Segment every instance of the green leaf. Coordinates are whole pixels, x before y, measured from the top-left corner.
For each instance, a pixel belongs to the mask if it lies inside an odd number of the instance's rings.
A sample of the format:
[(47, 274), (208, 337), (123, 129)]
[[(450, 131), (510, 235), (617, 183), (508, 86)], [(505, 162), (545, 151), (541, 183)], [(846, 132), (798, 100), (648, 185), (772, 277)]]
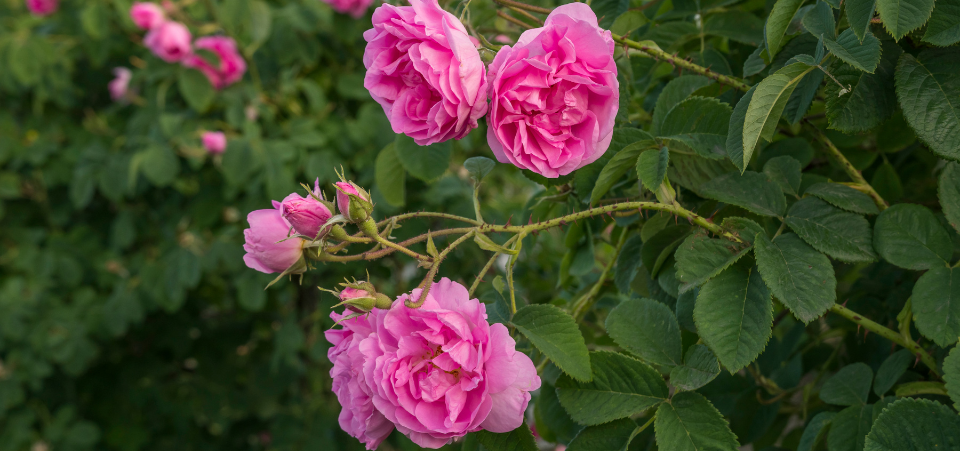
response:
[(804, 195), (810, 195), (821, 199), (839, 208), (856, 213), (868, 215), (874, 215), (880, 213), (873, 200), (866, 194), (842, 184), (834, 183), (820, 182), (810, 186), (804, 191)]
[(937, 0), (930, 19), (927, 23), (926, 31), (922, 39), (924, 41), (939, 46), (950, 46), (960, 41), (960, 0)]
[(832, 421), (836, 414), (835, 412), (820, 412), (809, 421), (801, 436), (797, 451), (814, 451), (819, 443), (821, 443)]
[(635, 11), (628, 11), (620, 15), (613, 23), (609, 29), (614, 33), (623, 36), (628, 36), (633, 31), (647, 24), (649, 21), (642, 11)]
[(669, 112), (678, 104), (688, 97), (695, 91), (712, 83), (710, 79), (697, 75), (684, 75), (671, 80), (663, 89), (657, 99), (652, 117), (651, 129), (650, 130), (653, 135), (660, 135), (660, 130)]
[(258, 45), (266, 41), (270, 35), (272, 20), (271, 8), (263, 1), (252, 1), (250, 4), (250, 27), (249, 32), (251, 41), (254, 45)]
[(874, 73), (870, 74), (837, 60), (830, 64), (827, 69), (849, 92), (842, 94), (839, 86), (833, 80), (827, 83), (825, 89), (826, 112), (830, 128), (848, 133), (870, 130), (878, 126), (896, 111), (896, 93), (892, 86), (897, 60), (902, 52), (899, 46), (889, 39), (881, 42), (882, 48), (881, 60)]
[(896, 69), (896, 91), (906, 119), (916, 132), (917, 136), (922, 140), (938, 155), (953, 160), (960, 160), (960, 149), (957, 145), (960, 140), (960, 49), (955, 48), (929, 49), (920, 52), (917, 58), (904, 52)]
[(830, 5), (823, 1), (818, 1), (815, 6), (808, 11), (804, 16), (802, 20), (803, 26), (814, 36), (818, 38), (822, 36), (826, 39), (834, 39), (836, 36), (836, 22), (833, 10)]
[(641, 153), (638, 159), (636, 168), (639, 177), (645, 187), (652, 192), (656, 192), (662, 184), (667, 171), (669, 160), (669, 151), (667, 147), (663, 147), (658, 150), (650, 149)]
[(960, 408), (960, 347), (954, 347), (944, 360), (943, 365), (944, 380), (947, 391), (954, 404), (954, 408)]
[(468, 158), (464, 163), (464, 167), (470, 174), (477, 184), (494, 169), (496, 162), (490, 158), (479, 156)]
[(777, 217), (783, 215), (786, 205), (786, 201), (782, 191), (767, 175), (746, 170), (742, 175), (735, 173), (724, 174), (704, 184), (701, 190), (706, 197), (737, 206), (759, 215)]
[(481, 430), (475, 433), (478, 441), (489, 451), (537, 451), (536, 442), (529, 427), (525, 424), (521, 424), (518, 428), (510, 432), (504, 433), (495, 433), (485, 430)]
[(140, 165), (140, 169), (149, 181), (156, 186), (166, 186), (174, 182), (180, 170), (180, 164), (179, 159), (169, 147), (155, 145), (141, 153), (142, 159)]
[(867, 31), (869, 30), (870, 23), (873, 16), (877, 0), (846, 0), (846, 14), (851, 28), (859, 39), (863, 40)]
[(653, 137), (641, 131), (646, 137), (630, 144), (624, 147), (604, 166), (599, 175), (590, 197), (591, 204), (597, 204), (609, 190), (613, 186), (631, 169), (635, 168), (637, 159), (642, 152), (648, 149), (656, 148), (657, 144)]
[(885, 359), (878, 370), (874, 380), (873, 389), (877, 396), (882, 398), (896, 383), (905, 372), (915, 361), (914, 355), (908, 349), (901, 349)]
[(640, 361), (624, 355), (606, 351), (598, 351), (589, 353), (594, 377), (592, 382), (577, 382), (566, 376), (561, 376), (557, 381), (557, 392), (560, 402), (573, 419), (583, 425), (596, 425), (638, 414), (666, 400), (669, 396), (668, 388), (658, 372), (649, 366)]
[(574, 319), (567, 313), (555, 306), (548, 304), (536, 304), (524, 307), (518, 310), (513, 318), (512, 323), (527, 339), (563, 371), (578, 380), (589, 381), (593, 378), (590, 367), (590, 357), (582, 335)]
[(641, 252), (641, 257), (644, 265), (652, 279), (656, 278), (662, 266), (691, 231), (691, 227), (684, 225), (667, 226), (644, 243)]
[(955, 230), (960, 231), (960, 165), (953, 162), (948, 162), (940, 176), (938, 188), (939, 201), (945, 216), (951, 225)]
[(874, 247), (883, 259), (902, 268), (916, 270), (923, 270), (946, 265), (953, 255), (953, 246), (950, 236), (930, 210), (923, 206), (912, 204), (896, 204), (880, 213), (874, 225)]
[(730, 429), (729, 425), (718, 410), (702, 395), (695, 392), (688, 391), (675, 394), (670, 402), (661, 404), (656, 415), (655, 424), (656, 441), (659, 449), (666, 451), (735, 451), (740, 447), (736, 437)]
[(960, 417), (948, 407), (940, 403), (924, 399), (900, 399), (888, 406), (878, 417), (866, 439), (865, 451), (924, 451), (935, 450), (954, 451), (960, 448)]
[(858, 451), (863, 450), (866, 437), (872, 424), (874, 405), (858, 404), (846, 408), (841, 411), (833, 418), (827, 438), (827, 449), (833, 451)]
[(729, 158), (740, 171), (742, 173), (749, 163), (755, 147), (751, 147), (750, 152), (745, 152), (743, 134), (747, 111), (757, 87), (756, 84), (741, 98), (732, 112), (728, 126), (727, 138), (725, 147)]
[(406, 171), (402, 165), (395, 151), (395, 145), (392, 143), (382, 149), (376, 158), (375, 167), (375, 172), (376, 186), (387, 203), (396, 207), (402, 207), (405, 203), (405, 185)]
[(263, 309), (267, 301), (266, 291), (264, 290), (265, 284), (253, 277), (239, 277), (236, 282), (237, 296), (237, 300), (239, 305), (246, 310), (255, 312)]
[(913, 288), (912, 301), (912, 308), (915, 324), (921, 334), (931, 339), (942, 347), (946, 347), (958, 341), (960, 334), (960, 269), (941, 266), (934, 266), (919, 278)]
[(809, 109), (821, 86), (825, 76), (823, 70), (816, 70), (809, 73), (803, 77), (790, 97), (784, 110), (784, 117), (792, 124), (796, 124), (800, 122)]
[(861, 216), (840, 210), (815, 197), (807, 197), (793, 204), (784, 220), (795, 233), (814, 248), (836, 259), (847, 262), (869, 262), (877, 260), (877, 256), (873, 249), (870, 226), (866, 219)]
[(728, 105), (715, 98), (693, 96), (679, 103), (669, 112), (661, 127), (660, 133), (664, 139), (679, 142), (692, 149), (700, 156), (715, 159), (720, 159), (726, 156), (725, 148), (726, 136), (732, 111)]
[(624, 418), (606, 424), (588, 427), (582, 430), (566, 449), (570, 451), (625, 451), (634, 437), (639, 433), (639, 429), (636, 423), (632, 420), (628, 418)]
[(179, 92), (190, 107), (196, 111), (202, 113), (208, 109), (216, 95), (216, 91), (209, 81), (202, 73), (197, 70), (183, 68), (179, 71), (178, 84)]
[(737, 371), (756, 359), (765, 346), (772, 332), (773, 312), (773, 304), (768, 290), (755, 267), (746, 262), (740, 262), (725, 270), (702, 286), (694, 310), (694, 319), (701, 338), (714, 352), (722, 364), (732, 373)]
[(876, 8), (884, 26), (891, 35), (898, 41), (904, 36), (910, 32), (922, 26), (930, 17), (934, 7), (934, 0), (877, 0), (877, 4)]
[(875, 171), (870, 183), (881, 197), (891, 203), (899, 200), (903, 195), (903, 190), (902, 183), (896, 169), (889, 162), (884, 162)]
[(761, 46), (764, 38), (763, 30), (764, 22), (755, 15), (744, 11), (732, 10), (716, 13), (709, 16), (703, 24), (704, 34), (724, 37), (734, 41), (753, 46)]
[(620, 15), (626, 12), (630, 4), (629, 0), (595, 0), (589, 5), (599, 19), (599, 26), (607, 30)]
[(615, 269), (614, 282), (620, 292), (626, 294), (630, 293), (630, 285), (636, 276), (639, 267), (641, 263), (641, 251), (643, 242), (641, 236), (639, 234), (629, 237), (618, 255)]
[(670, 381), (672, 385), (681, 390), (692, 391), (704, 386), (713, 380), (720, 372), (719, 362), (713, 352), (705, 345), (697, 344), (690, 347), (686, 352), (683, 364), (673, 368), (670, 373)]
[(846, 366), (842, 368), (825, 382), (820, 392), (820, 399), (829, 404), (845, 406), (863, 405), (867, 402), (873, 377), (873, 373), (870, 367), (863, 363), (858, 362)]
[(761, 45), (752, 52), (744, 62), (743, 67), (743, 77), (750, 77), (759, 73), (764, 69), (765, 69), (768, 64), (767, 60), (771, 59), (767, 55), (765, 46)]
[(781, 156), (772, 158), (764, 165), (763, 172), (780, 187), (783, 192), (787, 194), (798, 195), (801, 181), (801, 169), (800, 162), (796, 159), (790, 156)]
[(447, 169), (450, 163), (452, 147), (449, 141), (425, 146), (418, 146), (413, 139), (403, 134), (398, 134), (395, 141), (394, 148), (399, 160), (409, 173), (420, 180), (431, 182), (441, 177)]
[(646, 362), (668, 368), (681, 364), (682, 358), (680, 330), (673, 312), (664, 304), (650, 299), (642, 298), (623, 301), (607, 315), (605, 327), (610, 337), (622, 348)]
[(550, 385), (546, 378), (542, 378), (540, 393), (536, 401), (534, 409), (535, 424), (538, 432), (545, 440), (565, 444), (569, 444), (583, 427), (575, 422), (569, 416), (560, 403), (554, 386)]
[(763, 279), (776, 297), (801, 321), (808, 323), (822, 315), (836, 302), (836, 279), (832, 265), (827, 257), (813, 249), (794, 234), (788, 233), (779, 236), (771, 242), (764, 234), (759, 234), (755, 246), (757, 265)]
[(704, 234), (695, 234), (686, 238), (678, 248), (675, 254), (678, 279), (685, 284), (696, 286), (701, 285), (735, 263), (750, 250), (750, 246), (743, 246), (726, 239), (711, 238)]
[(89, 36), (95, 40), (99, 40), (103, 38), (105, 34), (110, 28), (108, 12), (103, 3), (95, 2), (88, 2), (82, 10), (80, 14), (80, 21), (84, 30)]
[(787, 29), (803, 2), (803, 0), (777, 0), (768, 16), (765, 28), (766, 47), (771, 57), (775, 56), (786, 41), (784, 39)]
[(862, 71), (870, 73), (874, 72), (881, 59), (881, 47), (879, 39), (868, 30), (863, 38), (858, 38), (854, 33), (852, 29), (848, 28), (835, 41), (831, 39), (825, 39), (824, 43), (828, 50), (841, 60)]
[[(760, 139), (771, 140), (776, 132), (776, 126), (792, 93), (802, 78), (815, 68), (804, 63), (793, 63), (779, 70), (774, 74), (769, 76), (759, 83), (747, 109), (743, 129), (743, 144), (744, 162), (749, 161), (749, 157), (759, 145)], [(789, 0), (778, 0), (778, 4), (782, 2)]]
[(524, 169), (520, 171), (522, 175), (529, 180), (539, 184), (545, 187), (550, 187), (563, 185), (568, 183), (574, 179), (576, 172), (573, 172), (566, 175), (555, 178), (548, 178), (527, 169)]
[(754, 243), (755, 238), (758, 233), (766, 234), (763, 227), (758, 224), (754, 221), (750, 219), (738, 217), (729, 217), (724, 219), (720, 226), (725, 230), (728, 230), (742, 240), (750, 244)]
[(676, 152), (671, 154), (670, 163), (667, 174), (670, 181), (703, 197), (702, 187), (706, 183), (720, 175), (737, 171), (736, 167), (730, 161), (705, 158), (697, 155)]

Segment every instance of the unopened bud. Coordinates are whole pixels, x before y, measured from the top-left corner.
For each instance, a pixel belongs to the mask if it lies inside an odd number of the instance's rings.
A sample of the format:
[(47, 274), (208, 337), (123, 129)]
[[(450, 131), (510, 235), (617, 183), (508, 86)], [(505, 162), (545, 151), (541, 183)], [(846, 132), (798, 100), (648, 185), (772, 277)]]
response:
[(280, 207), (281, 214), (290, 224), (298, 234), (313, 239), (319, 239), (329, 231), (329, 227), (324, 230), (320, 230), (332, 216), (332, 205), (328, 205), (324, 200), (322, 193), (319, 188), (319, 180), (317, 180), (313, 191), (303, 198), (295, 193), (285, 198)]
[(338, 209), (341, 214), (350, 221), (356, 223), (362, 222), (368, 218), (373, 210), (373, 205), (370, 200), (370, 195), (365, 191), (354, 183), (343, 181), (334, 184), (338, 192), (336, 196)]
[(367, 313), (371, 311), (375, 308), (384, 309), (389, 309), (393, 302), (388, 296), (377, 292), (375, 288), (371, 283), (365, 281), (355, 282), (351, 283), (341, 283), (344, 288), (340, 291), (327, 290), (337, 295), (341, 302), (333, 306), (333, 308), (344, 306), (349, 310), (355, 313)]

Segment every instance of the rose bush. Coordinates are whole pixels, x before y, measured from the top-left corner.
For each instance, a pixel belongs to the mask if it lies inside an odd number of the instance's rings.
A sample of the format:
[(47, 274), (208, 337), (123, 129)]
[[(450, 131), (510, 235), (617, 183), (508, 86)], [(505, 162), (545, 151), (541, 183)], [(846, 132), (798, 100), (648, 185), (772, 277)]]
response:
[[(39, 15), (28, 1), (0, 2), (0, 275), (0, 451), (213, 449), (292, 450), (540, 449), (814, 449), (869, 451), (945, 449), (958, 442), (959, 316), (951, 290), (960, 221), (959, 125), (950, 105), (957, 96), (958, 50), (951, 1), (604, 2), (577, 4), (498, 2), (392, 3), (355, 17), (319, 0), (165, 1), (134, 14), (132, 2), (63, 0)], [(183, 26), (164, 40), (155, 21)]]

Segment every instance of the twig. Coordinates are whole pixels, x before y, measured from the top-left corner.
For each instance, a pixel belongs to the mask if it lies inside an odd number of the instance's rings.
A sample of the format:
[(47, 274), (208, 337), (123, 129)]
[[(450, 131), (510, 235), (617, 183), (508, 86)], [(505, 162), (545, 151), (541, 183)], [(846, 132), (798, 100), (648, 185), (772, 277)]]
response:
[(590, 290), (580, 298), (576, 302), (572, 308), (572, 315), (575, 320), (580, 320), (595, 302), (598, 294), (607, 280), (624, 245), (628, 233), (625, 229), (621, 234), (616, 245), (614, 254), (601, 273), (599, 278)]
[(859, 185), (858, 188), (870, 196), (881, 211), (889, 207), (889, 205), (874, 189), (863, 177), (861, 173), (850, 162), (819, 128), (817, 127), (808, 120), (804, 120), (815, 132), (818, 139), (827, 149), (829, 154), (836, 160), (851, 179)]
[(839, 304), (835, 304), (829, 310), (854, 322), (868, 330), (877, 334), (913, 352), (930, 370), (936, 377), (941, 377), (936, 360), (916, 342), (907, 342), (901, 334), (877, 323)]
[(497, 10), (496, 15), (503, 18), (510, 22), (515, 24), (525, 29), (533, 29), (534, 27), (510, 15), (503, 12), (503, 11)]
[(504, 6), (514, 7), (519, 9), (523, 9), (529, 11), (544, 14), (550, 14), (552, 11), (552, 9), (531, 5), (513, 0), (494, 0), (494, 2), (500, 4)]
[(697, 74), (705, 76), (723, 84), (731, 86), (741, 91), (746, 92), (752, 87), (744, 81), (737, 78), (720, 74), (709, 69), (674, 55), (667, 53), (655, 46), (647, 45), (643, 43), (630, 40), (618, 35), (614, 34), (612, 36), (614, 41), (640, 51), (655, 58), (668, 61), (674, 65)]

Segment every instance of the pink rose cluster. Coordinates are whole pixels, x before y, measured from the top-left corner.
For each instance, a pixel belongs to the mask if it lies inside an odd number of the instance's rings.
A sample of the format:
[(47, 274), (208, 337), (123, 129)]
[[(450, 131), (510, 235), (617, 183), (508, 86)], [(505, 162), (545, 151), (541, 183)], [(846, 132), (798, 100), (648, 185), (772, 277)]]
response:
[(333, 8), (336, 11), (343, 14), (347, 14), (355, 18), (360, 18), (370, 6), (373, 0), (322, 0)]
[[(194, 68), (202, 72), (216, 89), (221, 89), (241, 79), (246, 71), (246, 64), (239, 52), (233, 39), (225, 36), (214, 36), (202, 37), (191, 43), (192, 35), (187, 27), (181, 23), (168, 19), (162, 7), (154, 3), (146, 2), (135, 2), (130, 9), (130, 17), (138, 27), (147, 31), (143, 42), (156, 56), (170, 63), (180, 63), (186, 67)], [(201, 49), (203, 53), (196, 52)]]
[(374, 99), (382, 106), (396, 133), (404, 133), (423, 146), (465, 136), (478, 125), (478, 119), (487, 114), (487, 140), (497, 159), (551, 178), (566, 175), (598, 159), (609, 147), (619, 103), (619, 89), (611, 31), (600, 29), (595, 13), (585, 3), (573, 3), (558, 7), (546, 18), (544, 26), (524, 32), (515, 45), (502, 47), (486, 72), (476, 48), (458, 19), (441, 8), (436, 0), (410, 0), (411, 6), (381, 5), (373, 13), (373, 28), (363, 34), (367, 44), (364, 55), (366, 73), (364, 84)]
[(58, 0), (26, 0), (26, 6), (31, 13), (36, 16), (46, 16), (55, 12), (58, 8)]
[(530, 399), (530, 392), (539, 388), (541, 381), (530, 358), (515, 349), (516, 344), (503, 324), (488, 324), (484, 304), (471, 298), (463, 285), (444, 278), (431, 286), (423, 306), (415, 309), (405, 306), (405, 300), (419, 299), (421, 289), (399, 296), (388, 310), (373, 309), (369, 314), (358, 316), (349, 311), (331, 314), (344, 328), (325, 331), (325, 336), (332, 345), (327, 356), (334, 365), (330, 372), (334, 391), (342, 407), (339, 422), (342, 429), (366, 445), (366, 449), (373, 450), (396, 428), (421, 447), (438, 448), (467, 433), (483, 429), (499, 433), (512, 431), (523, 424), (525, 410)]

